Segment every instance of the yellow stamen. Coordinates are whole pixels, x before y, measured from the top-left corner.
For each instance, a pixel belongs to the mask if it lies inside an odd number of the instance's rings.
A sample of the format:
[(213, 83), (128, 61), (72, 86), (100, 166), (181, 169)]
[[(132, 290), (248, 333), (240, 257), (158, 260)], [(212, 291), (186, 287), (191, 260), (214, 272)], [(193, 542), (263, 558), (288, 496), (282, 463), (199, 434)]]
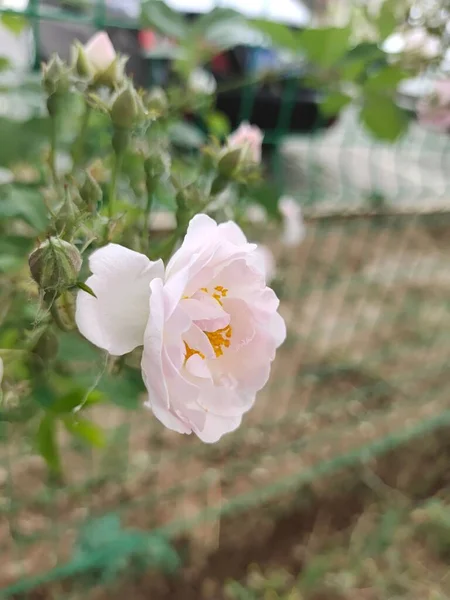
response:
[(232, 335), (232, 329), (230, 325), (226, 327), (212, 332), (204, 332), (208, 338), (212, 346), (217, 358), (223, 355), (223, 351), (222, 347), (228, 348), (230, 345), (230, 339)]
[(205, 355), (201, 352), (199, 350), (193, 349), (185, 342), (184, 341), (185, 349), (185, 358), (184, 363), (185, 365), (187, 361), (191, 356), (195, 355), (199, 355), (202, 359), (205, 359)]

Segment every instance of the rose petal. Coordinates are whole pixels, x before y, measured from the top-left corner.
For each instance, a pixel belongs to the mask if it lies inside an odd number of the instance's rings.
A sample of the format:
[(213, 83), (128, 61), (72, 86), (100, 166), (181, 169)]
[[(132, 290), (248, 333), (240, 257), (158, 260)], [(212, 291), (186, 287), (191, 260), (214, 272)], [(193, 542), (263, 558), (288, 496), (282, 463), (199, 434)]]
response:
[(128, 353), (138, 346), (143, 344), (144, 335), (149, 313), (150, 282), (155, 278), (163, 276), (164, 269), (162, 261), (151, 262), (146, 256), (116, 244), (110, 244), (92, 253), (89, 262), (93, 274), (85, 283), (95, 292), (96, 298), (83, 291), (78, 292), (76, 311), (76, 322), (80, 331), (89, 341), (113, 355), (118, 356)]

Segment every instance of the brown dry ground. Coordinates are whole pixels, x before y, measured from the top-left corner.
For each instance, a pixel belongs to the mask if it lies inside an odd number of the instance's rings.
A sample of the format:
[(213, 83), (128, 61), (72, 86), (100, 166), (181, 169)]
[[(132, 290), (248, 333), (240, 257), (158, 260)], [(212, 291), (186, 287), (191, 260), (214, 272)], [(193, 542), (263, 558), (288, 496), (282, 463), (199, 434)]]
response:
[[(365, 509), (367, 485), (355, 485), (362, 473), (347, 469), (350, 483), (330, 475), (310, 485), (307, 480), (298, 494), (289, 493), (267, 505), (262, 495), (274, 481), (308, 472), (310, 468), (354, 452), (388, 481), (413, 497), (425, 497), (440, 488), (448, 474), (449, 454), (445, 437), (430, 436), (410, 442), (407, 451), (392, 453), (379, 465), (360, 449), (396, 433), (418, 426), (449, 409), (447, 364), (450, 347), (450, 304), (449, 219), (441, 216), (327, 221), (309, 224), (307, 240), (296, 250), (282, 249), (273, 232), (267, 240), (278, 256), (278, 274), (274, 284), (282, 300), (282, 312), (288, 324), (289, 337), (275, 360), (270, 384), (261, 394), (240, 430), (212, 447), (162, 429), (156, 421), (135, 413), (131, 418), (118, 409), (95, 408), (91, 415), (110, 431), (110, 443), (105, 453), (87, 453), (67, 443), (64, 455), (67, 480), (63, 486), (49, 490), (43, 463), (12, 439), (1, 458), (10, 462), (0, 474), (0, 585), (42, 572), (69, 558), (78, 527), (85, 518), (119, 509), (124, 525), (146, 529), (197, 516), (205, 508), (224, 506), (236, 496), (253, 493), (262, 498), (250, 511), (226, 519), (218, 517), (189, 528), (187, 536), (195, 564), (184, 572), (182, 583), (163, 584), (150, 594), (149, 580), (108, 591), (107, 598), (200, 598), (205, 573), (215, 581), (241, 576), (250, 562), (286, 564), (301, 569), (303, 559), (291, 560), (292, 549), (305, 544), (318, 519), (331, 523), (331, 532), (349, 528)], [(47, 589), (38, 598), (54, 597), (52, 590)], [(300, 509), (296, 506), (299, 498), (310, 501)], [(327, 525), (319, 538), (329, 538)]]

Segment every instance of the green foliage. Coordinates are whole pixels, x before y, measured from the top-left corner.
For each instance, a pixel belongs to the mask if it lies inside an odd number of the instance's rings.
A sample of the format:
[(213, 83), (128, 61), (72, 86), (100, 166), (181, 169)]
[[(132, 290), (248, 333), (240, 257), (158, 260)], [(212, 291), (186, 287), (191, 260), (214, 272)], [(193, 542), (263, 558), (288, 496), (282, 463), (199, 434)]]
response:
[(326, 116), (332, 116), (336, 115), (346, 106), (351, 102), (352, 98), (348, 95), (341, 92), (335, 92), (327, 95), (325, 99), (321, 103), (320, 108), (322, 113)]
[(363, 106), (360, 115), (360, 119), (367, 129), (379, 139), (392, 142), (399, 138), (408, 129), (409, 119), (405, 111), (398, 107), (392, 99), (381, 94), (372, 93), (365, 97)]
[(348, 49), (351, 30), (349, 26), (340, 28), (334, 27), (329, 27), (318, 29), (306, 29), (299, 34), (298, 38), (298, 42), (300, 46), (305, 52), (309, 60), (321, 67), (328, 68), (336, 64), (346, 53)]
[(28, 24), (27, 20), (23, 17), (19, 15), (15, 15), (6, 13), (7, 14), (2, 14), (0, 19), (2, 26), (12, 32), (13, 34), (18, 35), (22, 32), (27, 25)]
[(0, 186), (0, 219), (21, 219), (33, 229), (35, 233), (40, 233), (46, 230), (48, 223), (48, 216), (46, 207), (41, 192), (36, 187), (35, 189), (22, 186), (12, 185)]
[(99, 426), (85, 419), (80, 417), (76, 414), (68, 416), (64, 416), (62, 420), (66, 429), (75, 437), (91, 446), (98, 447), (104, 447), (106, 443), (105, 434)]
[(58, 475), (62, 473), (61, 460), (56, 437), (57, 429), (57, 421), (49, 412), (42, 417), (36, 435), (36, 446), (39, 453), (45, 460), (50, 470), (54, 473)]

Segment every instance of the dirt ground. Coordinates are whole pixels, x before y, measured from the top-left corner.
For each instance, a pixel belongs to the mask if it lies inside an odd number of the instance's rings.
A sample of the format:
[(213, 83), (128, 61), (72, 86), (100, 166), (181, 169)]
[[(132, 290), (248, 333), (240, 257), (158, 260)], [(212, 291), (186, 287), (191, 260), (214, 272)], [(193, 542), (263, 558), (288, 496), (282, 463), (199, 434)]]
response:
[[(30, 575), (43, 572), (69, 559), (82, 521), (112, 511), (119, 512), (124, 526), (147, 530), (176, 522), (180, 534), (185, 528), (198, 563), (209, 560), (209, 571), (219, 580), (241, 576), (249, 562), (263, 561), (268, 547), (276, 555), (277, 540), (290, 553), (306, 523), (309, 527), (315, 520), (309, 512), (292, 513), (284, 525), (257, 508), (270, 500), (273, 483), (298, 479), (297, 486), (286, 485), (272, 503), (279, 513), (294, 487), (311, 500), (320, 492), (320, 481), (328, 482), (333, 473), (371, 460), (377, 452), (381, 455), (402, 441), (398, 433), (417, 430), (432, 419), (437, 419), (450, 408), (447, 390), (450, 379), (447, 367), (450, 347), (450, 309), (449, 217), (390, 217), (352, 220), (316, 221), (309, 224), (307, 238), (298, 249), (288, 251), (279, 245), (275, 231), (266, 240), (277, 255), (278, 272), (274, 286), (282, 299), (281, 310), (287, 322), (289, 335), (275, 362), (270, 384), (260, 395), (240, 430), (211, 447), (165, 430), (155, 421), (140, 413), (125, 417), (120, 409), (98, 408), (91, 413), (111, 434), (106, 452), (89, 453), (67, 444), (63, 457), (68, 479), (63, 486), (48, 488), (44, 464), (26, 448), (19, 448), (13, 437), (0, 458), (4, 466), (0, 473), (0, 586), (4, 586)], [(340, 528), (348, 526), (362, 508), (358, 493), (335, 496), (328, 491), (307, 510), (329, 512), (329, 519), (337, 519)], [(448, 452), (435, 452), (421, 470), (420, 486), (426, 496), (448, 467)], [(411, 453), (401, 454), (405, 466), (393, 468), (395, 454), (388, 462), (399, 486), (415, 483), (410, 470), (418, 468)], [(213, 511), (214, 517), (189, 526), (182, 521), (197, 518), (205, 510)], [(228, 543), (226, 518), (220, 512), (233, 514), (235, 507), (238, 526), (230, 527)], [(170, 586), (161, 598), (199, 598), (186, 591), (179, 597)], [(256, 518), (239, 518), (238, 511), (254, 505)], [(236, 530), (246, 551), (236, 552)], [(423, 450), (421, 436), (409, 448)], [(383, 439), (391, 440), (384, 450), (380, 444)], [(200, 581), (197, 568), (193, 581)], [(228, 573), (219, 572), (226, 564)]]

